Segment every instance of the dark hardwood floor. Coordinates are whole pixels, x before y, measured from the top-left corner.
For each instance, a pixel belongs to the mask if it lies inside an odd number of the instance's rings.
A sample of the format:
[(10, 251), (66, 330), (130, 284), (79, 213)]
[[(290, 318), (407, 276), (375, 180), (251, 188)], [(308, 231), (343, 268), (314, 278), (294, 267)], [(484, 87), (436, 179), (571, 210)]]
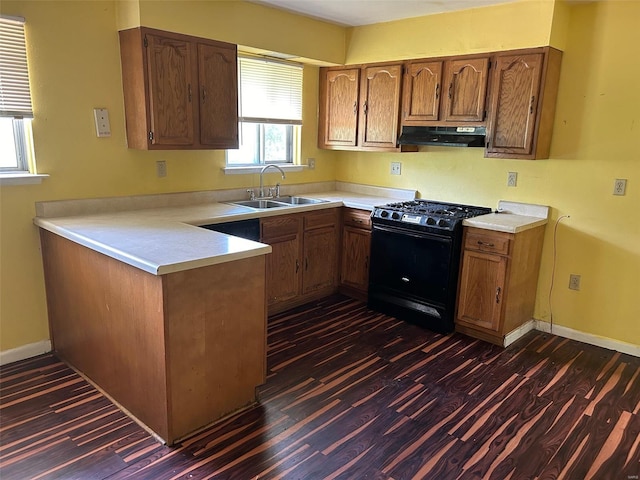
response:
[(269, 322), (268, 381), (260, 390), (260, 404), (230, 418), (172, 448), (161, 445), (54, 355), (46, 355), (2, 367), (0, 401), (0, 479), (279, 479), (524, 479), (637, 479), (640, 471), (640, 358), (533, 331), (506, 350), (458, 334), (442, 336), (366, 309), (364, 304), (340, 295), (272, 317)]

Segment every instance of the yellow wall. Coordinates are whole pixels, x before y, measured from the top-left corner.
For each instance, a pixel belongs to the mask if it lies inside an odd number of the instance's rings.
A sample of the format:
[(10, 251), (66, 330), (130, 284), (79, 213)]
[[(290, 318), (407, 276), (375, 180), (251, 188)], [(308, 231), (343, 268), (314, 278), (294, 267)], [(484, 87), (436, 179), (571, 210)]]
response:
[[(38, 171), (52, 175), (40, 185), (0, 186), (0, 352), (48, 339), (46, 303), (37, 229), (32, 224), (35, 202), (40, 201), (248, 187), (258, 185), (258, 175), (224, 175), (221, 169), (225, 163), (224, 151), (152, 152), (129, 150), (126, 145), (117, 24), (137, 12), (147, 25), (228, 41), (263, 49), (273, 49), (326, 62), (344, 62), (345, 29), (305, 18), (301, 23), (305, 30), (292, 29), (293, 15), (242, 2), (144, 2), (138, 11), (135, 2), (93, 1), (0, 1), (0, 13), (25, 16), (34, 109), (33, 131)], [(285, 182), (302, 183), (335, 179), (333, 153), (316, 149), (318, 72), (316, 66), (306, 66), (304, 73), (305, 104), (303, 114), (302, 158), (316, 157), (316, 170), (288, 173)], [(110, 138), (96, 138), (93, 120), (93, 107), (105, 107), (109, 110), (112, 133)], [(156, 178), (154, 163), (166, 159), (168, 174), (166, 178)], [(260, 25), (267, 17), (270, 23)]]
[[(551, 319), (549, 297), (553, 261), (553, 234), (555, 221), (562, 215), (571, 215), (558, 226), (556, 273), (552, 299), (554, 323), (576, 330), (633, 344), (640, 344), (640, 198), (640, 90), (637, 85), (640, 72), (637, 50), (640, 38), (637, 20), (640, 16), (640, 1), (607, 1), (564, 5), (553, 15), (560, 31), (548, 33), (555, 42), (565, 45), (551, 156), (549, 160), (529, 161), (485, 159), (481, 149), (466, 149), (425, 147), (413, 154), (340, 153), (337, 165), (337, 178), (344, 181), (363, 182), (386, 186), (418, 188), (422, 197), (495, 207), (500, 199), (542, 204), (552, 206), (551, 221), (547, 228), (534, 317), (547, 321)], [(354, 62), (384, 60), (394, 57), (395, 37), (402, 38), (420, 22), (411, 20), (407, 29), (404, 22), (362, 28), (356, 36), (367, 39), (367, 51), (358, 45), (355, 53), (349, 47), (347, 59)], [(454, 27), (459, 16), (466, 20), (468, 14), (441, 15), (441, 32), (453, 44), (458, 41), (467, 44), (491, 28), (483, 26), (461, 32)], [(516, 30), (510, 29), (508, 40), (495, 36), (487, 50), (524, 46), (532, 40), (514, 9)], [(396, 56), (417, 57), (425, 53), (422, 46), (411, 47), (403, 40)], [(612, 195), (614, 178), (628, 178), (627, 196), (617, 197)], [(582, 275), (581, 292), (567, 290), (570, 272)], [(389, 176), (390, 161), (402, 161), (402, 176)], [(518, 187), (505, 187), (508, 171), (518, 171)], [(432, 19), (423, 18), (425, 31), (431, 26)]]
[[(316, 149), (317, 67), (305, 67), (305, 101), (302, 157), (316, 157), (317, 170), (287, 174), (287, 181), (297, 183), (338, 179), (377, 185), (417, 188), (423, 197), (494, 206), (500, 198), (552, 205), (552, 222), (561, 215), (572, 215), (558, 227), (558, 254), (553, 301), (554, 322), (570, 328), (639, 345), (640, 248), (637, 211), (640, 176), (640, 120), (635, 116), (640, 100), (636, 85), (640, 70), (634, 46), (639, 44), (640, 1), (577, 4), (558, 10), (551, 1), (529, 1), (450, 14), (349, 30), (236, 0), (228, 2), (157, 1), (151, 2), (2, 0), (0, 12), (26, 17), (35, 116), (33, 131), (39, 172), (51, 174), (41, 185), (0, 187), (0, 351), (48, 339), (46, 304), (37, 230), (32, 224), (35, 201), (246, 187), (257, 184), (256, 176), (223, 176), (224, 152), (145, 152), (126, 149), (117, 31), (119, 25), (138, 21), (149, 26), (204, 36), (331, 63), (373, 61), (566, 43), (551, 160), (535, 161), (484, 159), (480, 149), (425, 148), (415, 154), (384, 154), (323, 151)], [(552, 265), (552, 223), (548, 226), (535, 317), (550, 320), (548, 296)], [(92, 108), (108, 107), (113, 131), (111, 138), (95, 138)], [(627, 196), (612, 197), (613, 178), (629, 178)], [(583, 275), (581, 292), (566, 290), (569, 272)], [(159, 180), (155, 175), (155, 160), (167, 160), (168, 176)], [(389, 161), (402, 161), (403, 176), (389, 177)], [(518, 171), (518, 188), (507, 188), (505, 184), (507, 171)], [(568, 21), (567, 28), (555, 27)]]

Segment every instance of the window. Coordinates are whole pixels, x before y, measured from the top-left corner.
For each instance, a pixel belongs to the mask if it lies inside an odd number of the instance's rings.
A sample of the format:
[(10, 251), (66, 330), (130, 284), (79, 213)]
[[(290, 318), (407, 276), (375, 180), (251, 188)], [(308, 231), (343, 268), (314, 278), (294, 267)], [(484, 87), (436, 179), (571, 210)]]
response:
[(24, 30), (24, 19), (15, 17), (1, 16), (0, 21), (0, 173), (29, 173), (29, 160), (32, 144), (31, 139), (30, 120), (33, 116), (30, 93)]
[(263, 58), (240, 56), (239, 61), (239, 75), (240, 149), (227, 151), (227, 166), (294, 163), (297, 158), (302, 120), (302, 66)]

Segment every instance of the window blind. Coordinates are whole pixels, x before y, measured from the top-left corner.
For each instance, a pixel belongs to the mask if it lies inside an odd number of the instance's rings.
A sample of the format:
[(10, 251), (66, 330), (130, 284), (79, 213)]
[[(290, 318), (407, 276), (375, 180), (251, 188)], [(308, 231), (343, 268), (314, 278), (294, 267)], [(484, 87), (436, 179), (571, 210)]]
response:
[(239, 71), (240, 83), (239, 106), (241, 122), (268, 123), (302, 125), (302, 66), (278, 62), (273, 60), (250, 57), (239, 57)]
[(0, 16), (0, 116), (18, 118), (33, 117), (29, 83), (24, 30), (24, 19), (14, 17)]

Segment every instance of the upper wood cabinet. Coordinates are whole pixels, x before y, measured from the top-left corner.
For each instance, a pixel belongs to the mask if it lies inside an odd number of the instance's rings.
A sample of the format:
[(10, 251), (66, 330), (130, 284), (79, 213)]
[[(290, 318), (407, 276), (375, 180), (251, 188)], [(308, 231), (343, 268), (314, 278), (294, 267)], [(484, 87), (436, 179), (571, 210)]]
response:
[(448, 122), (483, 122), (485, 118), (485, 104), (489, 63), (489, 57), (482, 57), (478, 58), (469, 58), (451, 59), (446, 62), (445, 81), (447, 93), (444, 98), (443, 119)]
[(402, 119), (402, 125), (437, 125), (482, 124), (485, 120), (485, 105), (489, 64), (489, 56), (455, 57), (449, 59), (428, 59), (408, 62), (405, 67), (404, 80)]
[(347, 69), (331, 70), (327, 69), (321, 72), (320, 111), (320, 126), (319, 139), (321, 148), (350, 147), (355, 147), (357, 143), (358, 109), (360, 77), (360, 68), (348, 68)]
[(128, 147), (139, 149), (221, 149), (238, 147), (237, 81), (237, 50), (236, 45), (147, 28), (140, 27), (119, 32), (120, 42)]
[(529, 50), (518, 52), (506, 52), (496, 55), (496, 65), (492, 79), (492, 94), (487, 136), (486, 157), (515, 158), (533, 159), (540, 158), (548, 158), (549, 154), (558, 86), (561, 58), (561, 52), (549, 47), (543, 49)]
[(410, 62), (406, 65), (404, 77), (403, 109), (402, 120), (403, 124), (412, 125), (417, 125), (426, 122), (430, 122), (439, 120), (440, 101), (442, 77), (442, 61), (417, 61), (415, 62)]
[(344, 67), (321, 68), (320, 77), (319, 126), (318, 148), (333, 149), (399, 151), (397, 144), (399, 129), (400, 100), (402, 79), (402, 63)]

